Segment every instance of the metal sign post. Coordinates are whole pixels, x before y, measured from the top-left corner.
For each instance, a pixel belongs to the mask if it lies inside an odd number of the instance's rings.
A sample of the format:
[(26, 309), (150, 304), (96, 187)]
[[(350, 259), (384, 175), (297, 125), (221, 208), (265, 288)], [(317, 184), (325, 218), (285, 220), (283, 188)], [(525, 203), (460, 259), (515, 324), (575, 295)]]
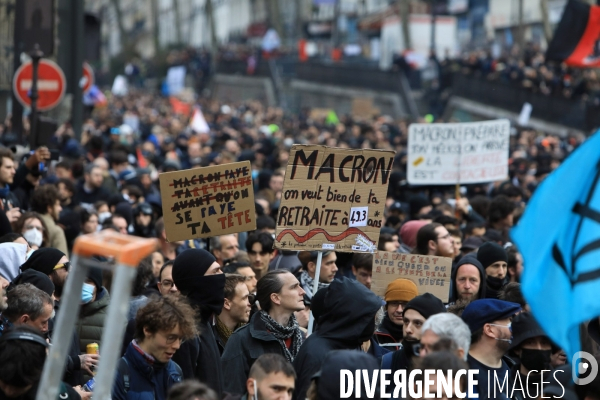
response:
[[(319, 281), (322, 261), (323, 253), (322, 251), (318, 251), (318, 255), (315, 274), (312, 292), (313, 293), (312, 297), (313, 299), (318, 290)], [(314, 318), (313, 313), (311, 308), (308, 329), (308, 335), (312, 334), (314, 325)]]

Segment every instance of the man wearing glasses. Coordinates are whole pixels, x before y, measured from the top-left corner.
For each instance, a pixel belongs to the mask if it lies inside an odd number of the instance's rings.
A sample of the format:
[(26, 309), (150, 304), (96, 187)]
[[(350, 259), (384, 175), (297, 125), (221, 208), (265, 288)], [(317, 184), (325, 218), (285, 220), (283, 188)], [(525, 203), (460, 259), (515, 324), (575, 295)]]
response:
[(166, 399), (168, 390), (183, 379), (181, 368), (171, 359), (184, 340), (193, 338), (196, 333), (193, 309), (183, 300), (178, 297), (168, 296), (159, 298), (152, 298), (136, 315), (136, 328), (134, 339), (129, 345), (124, 356), (119, 362), (115, 381), (112, 392), (112, 398), (117, 400), (132, 399)]
[(174, 283), (173, 279), (172, 274), (173, 265), (174, 261), (167, 261), (162, 267), (159, 273), (159, 281), (157, 284), (158, 289), (162, 296), (165, 296), (170, 294), (175, 295), (179, 295), (179, 291)]
[[(470, 369), (480, 370), (477, 376), (479, 399), (508, 399), (506, 394), (511, 392), (511, 388), (504, 384), (504, 388), (500, 389), (496, 383), (503, 382), (507, 376), (507, 382), (511, 382), (510, 368), (506, 361), (503, 357), (509, 349), (512, 342), (511, 318), (522, 309), (519, 304), (495, 299), (483, 299), (473, 301), (466, 307), (462, 315), (462, 319), (468, 325), (471, 332), (471, 345), (467, 362), (468, 362)], [(488, 391), (488, 372), (490, 385)]]

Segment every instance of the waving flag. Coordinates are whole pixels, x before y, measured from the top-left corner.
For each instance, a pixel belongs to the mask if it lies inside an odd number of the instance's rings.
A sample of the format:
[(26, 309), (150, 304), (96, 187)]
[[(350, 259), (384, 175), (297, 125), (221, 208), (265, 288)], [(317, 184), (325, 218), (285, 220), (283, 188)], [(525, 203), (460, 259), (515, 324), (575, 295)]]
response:
[(591, 6), (580, 1), (570, 0), (565, 7), (563, 15), (552, 40), (548, 47), (546, 58), (549, 60), (564, 62), (568, 65), (579, 67), (596, 67), (600, 66), (600, 6)]
[(522, 277), (522, 291), (537, 320), (550, 337), (567, 352), (569, 359), (581, 348), (578, 324), (600, 315), (600, 302), (598, 298), (600, 291), (600, 188), (598, 184), (600, 177), (600, 133), (596, 133), (582, 145), (555, 171), (542, 183), (535, 193), (518, 225), (512, 230), (511, 235), (522, 253), (524, 260), (524, 269)]

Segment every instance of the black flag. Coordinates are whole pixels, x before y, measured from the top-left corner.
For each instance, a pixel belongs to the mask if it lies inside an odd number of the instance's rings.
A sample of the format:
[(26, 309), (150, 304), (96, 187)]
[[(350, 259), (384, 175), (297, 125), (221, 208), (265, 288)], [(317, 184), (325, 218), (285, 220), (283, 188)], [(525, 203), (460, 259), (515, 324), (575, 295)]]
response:
[(594, 6), (578, 1), (570, 0), (565, 7), (563, 15), (546, 53), (546, 59), (555, 61), (564, 62), (568, 65), (579, 67), (600, 67), (600, 6)]

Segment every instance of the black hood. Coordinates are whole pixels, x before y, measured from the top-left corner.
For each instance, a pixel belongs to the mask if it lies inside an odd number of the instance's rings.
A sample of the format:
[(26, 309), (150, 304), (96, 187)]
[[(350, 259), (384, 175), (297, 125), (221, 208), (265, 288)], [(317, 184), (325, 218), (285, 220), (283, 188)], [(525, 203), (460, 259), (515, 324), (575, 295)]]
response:
[(375, 323), (374, 319), (377, 312), (381, 306), (381, 299), (363, 285), (356, 281), (344, 277), (340, 280), (334, 280), (329, 286), (324, 301), (324, 311), (319, 320), (319, 328), (317, 332), (318, 336), (323, 338), (334, 339), (354, 344), (359, 344), (364, 333), (372, 325), (374, 330)]
[(486, 295), (486, 286), (487, 286), (485, 270), (482, 265), (477, 259), (474, 255), (470, 254), (460, 259), (460, 260), (453, 268), (451, 273), (452, 291), (450, 298), (451, 303), (456, 301), (458, 297), (456, 281), (456, 278), (458, 270), (462, 265), (469, 264), (474, 265), (479, 270), (480, 274), (480, 286), (478, 294), (478, 299), (484, 299)]
[[(340, 386), (341, 376), (341, 370), (349, 370), (353, 371), (358, 368), (368, 371), (369, 377), (372, 377), (375, 370), (379, 368), (376, 358), (368, 354), (352, 350), (332, 350), (326, 357), (323, 363), (323, 368), (313, 378), (318, 380), (317, 387), (318, 399), (341, 399)], [(379, 385), (375, 385), (375, 397), (368, 396), (363, 380), (361, 378), (361, 395), (360, 399), (366, 399), (379, 398)], [(357, 398), (353, 392), (352, 398)]]

